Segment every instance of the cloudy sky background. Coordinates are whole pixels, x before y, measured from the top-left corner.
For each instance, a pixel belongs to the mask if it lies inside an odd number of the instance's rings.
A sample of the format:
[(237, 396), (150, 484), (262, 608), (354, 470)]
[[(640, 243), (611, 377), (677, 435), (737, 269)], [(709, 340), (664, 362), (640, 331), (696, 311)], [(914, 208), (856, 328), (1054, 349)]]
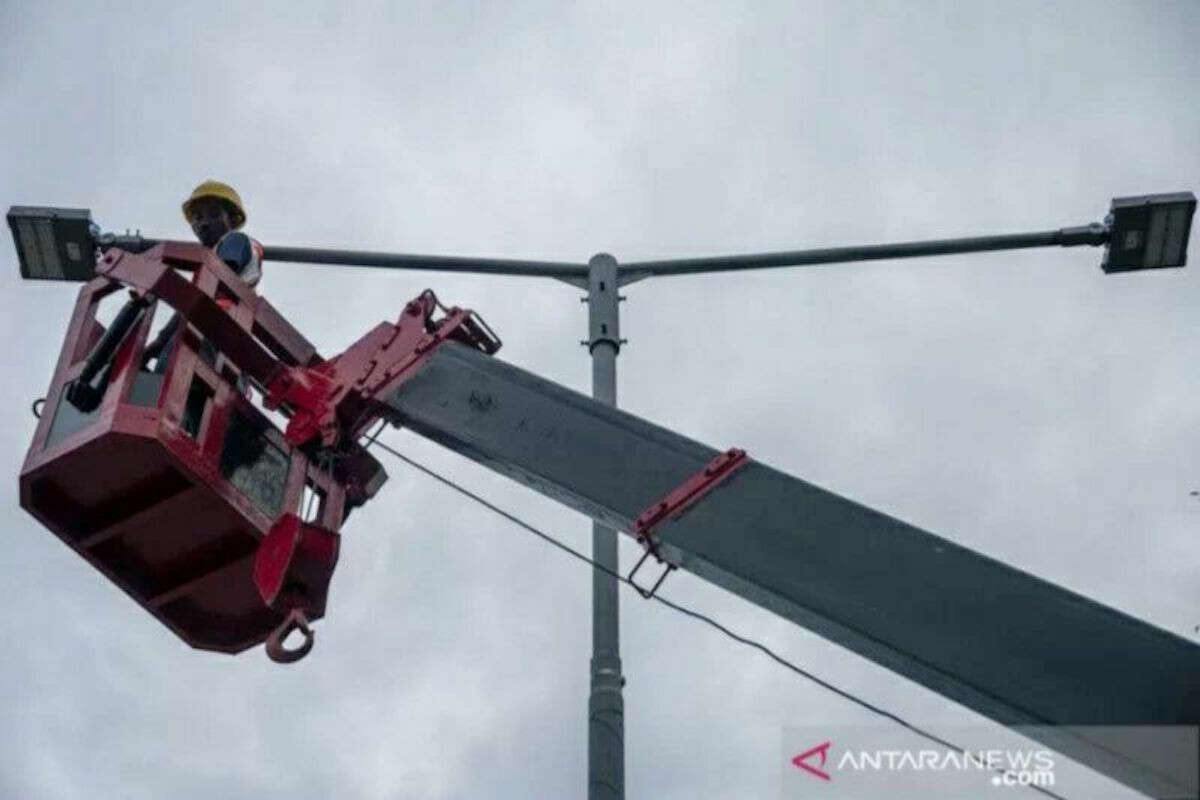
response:
[[(106, 227), (184, 237), (179, 201), (207, 176), (233, 182), (249, 205), (249, 231), (266, 243), (583, 261), (599, 250), (629, 260), (1054, 228), (1101, 219), (1111, 196), (1200, 189), (1200, 7), (1197, 3), (437, 3), (94, 6), (0, 2), (0, 203), (88, 206)], [(626, 289), (618, 399), (626, 409), (717, 447), (744, 446), (755, 458), (1072, 588), (1195, 641), (1200, 610), (1195, 539), (1200, 513), (1200, 427), (1196, 269), (1105, 278), (1098, 249), (1075, 248), (650, 281)], [(0, 796), (17, 798), (578, 797), (585, 792), (590, 583), (587, 569), (398, 463), (381, 498), (350, 523), (315, 655), (282, 669), (255, 650), (234, 658), (191, 651), (19, 509), (16, 477), (35, 424), (27, 405), (45, 390), (73, 300), (72, 286), (23, 284), (7, 242), (0, 277), (6, 424), (1, 427), (3, 555), (0, 559)], [(702, 626), (622, 594), (629, 797), (750, 798), (778, 796), (780, 738), (785, 727), (875, 723), (874, 718)], [(261, 290), (330, 355), (430, 285), (446, 300), (478, 309), (504, 340), (503, 359), (588, 392), (585, 306), (560, 282), (268, 265)], [(934, 729), (982, 723), (981, 718), (693, 577), (676, 573), (665, 591), (874, 702)], [(586, 520), (404, 432), (388, 441), (578, 546), (591, 544)], [(1058, 792), (1091, 797), (1110, 782), (1061, 769)]]

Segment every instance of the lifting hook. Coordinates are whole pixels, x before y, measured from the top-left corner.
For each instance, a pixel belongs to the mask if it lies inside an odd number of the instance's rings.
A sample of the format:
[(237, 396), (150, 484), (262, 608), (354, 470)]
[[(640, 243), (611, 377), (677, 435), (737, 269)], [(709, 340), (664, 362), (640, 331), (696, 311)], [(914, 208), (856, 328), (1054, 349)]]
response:
[[(314, 643), (314, 635), (311, 629), (307, 618), (301, 609), (293, 608), (287, 615), (283, 622), (270, 634), (266, 640), (265, 647), (268, 657), (276, 663), (293, 663), (301, 659), (310, 652)], [(285, 649), (284, 642), (291, 632), (296, 630), (300, 631), (304, 638), (304, 642), (294, 649)]]

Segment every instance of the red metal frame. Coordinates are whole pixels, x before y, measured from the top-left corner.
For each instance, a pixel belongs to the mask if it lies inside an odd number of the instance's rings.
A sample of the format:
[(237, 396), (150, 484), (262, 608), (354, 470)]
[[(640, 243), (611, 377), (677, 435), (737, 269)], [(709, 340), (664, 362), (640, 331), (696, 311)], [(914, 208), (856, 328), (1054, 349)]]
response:
[[(383, 400), (427, 361), (443, 342), (456, 341), (492, 354), (501, 342), (472, 311), (442, 307), (428, 290), (407, 305), (397, 324), (382, 323), (339, 356), (328, 361), (274, 309), (206, 248), (173, 241), (139, 254), (110, 249), (96, 265), (97, 278), (82, 287), (34, 439), (21, 472), (21, 505), (161, 621), (195, 647), (235, 653), (265, 639), (272, 659), (294, 661), (312, 648), (309, 620), (323, 616), (329, 582), (338, 557), (338, 530), (350, 509), (375, 495), (386, 477), (377, 461), (356, 441), (369, 425), (391, 413)], [(63, 399), (106, 329), (95, 319), (98, 303), (124, 285), (140, 296), (171, 305), (185, 320), (164, 372), (147, 370), (144, 355), (157, 302), (125, 334), (110, 363), (97, 409), (83, 413)], [(288, 415), (286, 434), (275, 428), (249, 398), (248, 386), (264, 387), (263, 407)], [(322, 497), (315, 519), (296, 516), (307, 485)], [(253, 450), (246, 463), (226, 464), (232, 441)], [(294, 629), (306, 636), (302, 648), (287, 651), (281, 642)], [(265, 462), (269, 480), (253, 471)]]
[[(129, 284), (172, 302), (210, 324), (252, 333), (276, 364), (316, 362), (316, 350), (228, 268), (200, 246), (174, 245), (137, 256), (111, 251), (100, 264), (101, 276), (81, 288), (40, 419), (20, 475), (21, 504), (51, 531), (189, 644), (203, 649), (237, 652), (262, 641), (286, 616), (262, 603), (251, 576), (255, 551), (276, 521), (221, 473), (220, 456), (234, 415), (250, 421), (285, 454), (286, 474), (279, 502), (281, 512), (299, 508), (306, 484), (316, 487), (324, 498), (312, 525), (337, 531), (346, 513), (348, 481), (303, 451), (290, 445), (237, 386), (243, 352), (222, 350), (211, 365), (198, 353), (202, 340), (191, 328), (182, 334), (161, 377), (141, 366), (156, 307), (151, 308), (120, 345), (112, 361), (109, 380), (98, 409), (83, 415), (65, 404), (64, 394), (105, 329), (95, 318), (101, 301), (122, 288), (116, 281), (129, 273)], [(185, 430), (182, 424), (192, 386), (205, 386), (210, 395), (195, 430)], [(160, 380), (156, 395), (134, 398), (135, 384), (154, 386)], [(216, 304), (216, 297), (232, 297), (229, 313)], [(375, 476), (359, 481), (373, 490), (382, 481)], [(73, 432), (64, 423), (73, 417), (77, 421)], [(246, 343), (226, 342), (236, 351)], [(323, 611), (323, 599), (313, 618)]]
[[(265, 407), (289, 414), (286, 436), (297, 447), (316, 439), (327, 448), (356, 437), (387, 411), (377, 399), (389, 393), (428, 360), (439, 345), (451, 339), (494, 355), (502, 343), (475, 312), (454, 307), (445, 310), (443, 318), (434, 321), (434, 312), (441, 307), (432, 291), (427, 290), (407, 305), (396, 324), (382, 323), (337, 356), (326, 361), (273, 308), (215, 259), (224, 272), (199, 270), (207, 251), (198, 246), (167, 242), (142, 255), (110, 249), (97, 266), (97, 273), (163, 299), (186, 316), (244, 374), (265, 388)], [(198, 281), (183, 281), (176, 269), (198, 270)]]
[(502, 343), (474, 312), (455, 307), (448, 309), (442, 319), (434, 322), (433, 313), (440, 305), (432, 291), (427, 290), (407, 305), (396, 324), (382, 323), (338, 356), (316, 366), (279, 371), (267, 384), (267, 406), (273, 408), (290, 407), (293, 412), (286, 431), (289, 441), (299, 445), (318, 438), (324, 446), (332, 446), (343, 438), (355, 438), (388, 412), (379, 400), (391, 393), (429, 359), (440, 344), (454, 340), (493, 355)]
[(649, 591), (633, 582), (633, 577), (651, 554), (658, 563), (665, 563), (659, 552), (659, 548), (653, 537), (654, 530), (666, 520), (677, 518), (702, 499), (722, 482), (748, 464), (749, 460), (744, 449), (733, 448), (716, 457), (699, 472), (690, 477), (660, 500), (648, 507), (635, 519), (632, 532), (639, 543), (645, 547), (645, 552), (627, 576), (628, 582), (646, 598), (653, 597), (667, 576), (677, 565), (669, 563)]

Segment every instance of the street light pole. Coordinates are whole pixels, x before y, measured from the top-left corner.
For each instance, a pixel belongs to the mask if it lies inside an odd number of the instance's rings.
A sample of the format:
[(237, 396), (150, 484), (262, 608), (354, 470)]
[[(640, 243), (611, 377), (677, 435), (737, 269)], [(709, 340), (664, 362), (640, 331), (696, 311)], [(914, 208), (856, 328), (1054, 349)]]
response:
[[(593, 559), (600, 568), (593, 569), (592, 598), (592, 626), (593, 649), (590, 665), (590, 683), (588, 727), (588, 800), (624, 800), (624, 713), (622, 692), (624, 684), (619, 649), (619, 586), (614, 574), (619, 570), (617, 531), (593, 522)], [(588, 261), (589, 338), (586, 342), (592, 359), (592, 393), (595, 400), (616, 407), (616, 360), (622, 341), (619, 334), (619, 291), (617, 262), (610, 254), (597, 254)]]
[[(1184, 266), (1196, 197), (1190, 192), (1115, 198), (1104, 223), (1015, 234), (738, 255), (637, 262), (618, 266), (616, 259), (603, 253), (591, 257), (589, 264), (272, 246), (266, 246), (263, 259), (284, 262), (461, 272), (553, 278), (588, 290), (589, 336), (586, 342), (593, 362), (592, 398), (611, 406), (616, 406), (616, 359), (622, 343), (619, 333), (619, 287), (649, 277), (854, 262), (1055, 246), (1105, 246), (1104, 272), (1118, 272)], [(593, 570), (593, 652), (590, 664), (588, 800), (624, 800), (623, 679), (619, 650), (618, 554), (616, 531), (593, 522), (593, 556), (598, 567)], [(90, 256), (98, 246), (142, 251), (157, 242), (137, 235), (101, 234), (86, 209), (11, 207), (7, 217), (17, 248), (22, 276), (28, 279), (86, 281), (95, 277)]]

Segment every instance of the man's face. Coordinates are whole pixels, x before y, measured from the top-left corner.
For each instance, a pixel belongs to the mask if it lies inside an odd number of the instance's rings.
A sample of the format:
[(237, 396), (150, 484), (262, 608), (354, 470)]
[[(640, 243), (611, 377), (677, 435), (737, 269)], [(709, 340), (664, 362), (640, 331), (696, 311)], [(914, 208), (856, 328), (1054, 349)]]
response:
[(232, 229), (232, 221), (228, 210), (222, 202), (213, 198), (201, 198), (191, 205), (190, 211), (191, 217), (190, 223), (193, 231), (198, 240), (206, 247), (212, 247), (227, 233)]

